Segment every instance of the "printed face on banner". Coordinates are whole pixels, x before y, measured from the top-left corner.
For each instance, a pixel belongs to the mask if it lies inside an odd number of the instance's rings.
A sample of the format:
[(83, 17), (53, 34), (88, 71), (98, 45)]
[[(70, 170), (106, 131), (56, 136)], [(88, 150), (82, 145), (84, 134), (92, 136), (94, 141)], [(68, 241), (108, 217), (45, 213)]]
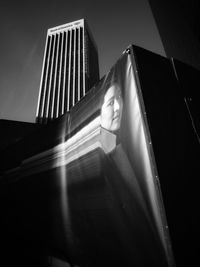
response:
[(112, 132), (117, 131), (120, 127), (122, 115), (123, 105), (122, 95), (121, 90), (118, 84), (114, 83), (108, 89), (105, 94), (102, 107), (101, 110), (101, 126), (107, 130)]

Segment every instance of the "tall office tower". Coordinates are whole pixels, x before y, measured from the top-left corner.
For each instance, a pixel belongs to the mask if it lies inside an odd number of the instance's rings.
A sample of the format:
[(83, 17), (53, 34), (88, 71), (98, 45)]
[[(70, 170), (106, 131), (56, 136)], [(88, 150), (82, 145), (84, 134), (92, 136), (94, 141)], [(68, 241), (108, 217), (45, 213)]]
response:
[(40, 87), (36, 117), (36, 122), (41, 123), (45, 123), (58, 117), (71, 109), (87, 92), (99, 79), (99, 69), (97, 48), (85, 20), (81, 18), (81, 20), (76, 21), (48, 29), (47, 34), (42, 73)]

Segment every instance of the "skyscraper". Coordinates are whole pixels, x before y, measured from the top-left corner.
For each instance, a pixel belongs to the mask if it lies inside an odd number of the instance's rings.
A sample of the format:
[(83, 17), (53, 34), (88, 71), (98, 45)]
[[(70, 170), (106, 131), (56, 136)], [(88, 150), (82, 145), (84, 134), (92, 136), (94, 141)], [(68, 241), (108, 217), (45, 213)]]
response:
[(36, 117), (36, 122), (45, 123), (58, 117), (71, 109), (87, 92), (99, 79), (99, 71), (97, 47), (87, 25), (85, 19), (76, 21), (48, 29), (47, 34), (43, 65), (38, 102)]

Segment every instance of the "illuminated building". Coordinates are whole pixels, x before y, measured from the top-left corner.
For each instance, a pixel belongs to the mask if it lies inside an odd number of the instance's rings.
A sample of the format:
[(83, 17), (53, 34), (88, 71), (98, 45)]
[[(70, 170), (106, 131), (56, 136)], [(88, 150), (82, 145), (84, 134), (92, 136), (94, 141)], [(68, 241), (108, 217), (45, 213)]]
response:
[(71, 109), (87, 92), (99, 79), (99, 72), (97, 48), (85, 20), (81, 18), (81, 20), (76, 21), (48, 29), (44, 57), (39, 96), (36, 117), (36, 122), (45, 123), (58, 117)]

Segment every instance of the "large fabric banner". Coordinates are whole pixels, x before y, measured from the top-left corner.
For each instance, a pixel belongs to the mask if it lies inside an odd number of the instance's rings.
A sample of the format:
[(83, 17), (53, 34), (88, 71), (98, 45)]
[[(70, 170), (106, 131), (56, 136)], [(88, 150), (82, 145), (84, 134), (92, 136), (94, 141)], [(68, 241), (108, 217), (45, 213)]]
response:
[[(86, 266), (141, 266), (174, 266), (173, 258), (165, 213), (153, 149), (149, 128), (142, 96), (142, 92), (133, 51), (129, 48), (120, 58), (110, 71), (82, 102), (80, 107), (71, 113), (70, 124), (70, 133), (76, 132), (67, 142), (80, 135), (80, 140), (89, 140), (81, 148), (76, 145), (73, 164), (69, 164), (66, 171), (69, 184), (68, 190), (70, 215), (72, 231), (79, 244), (81, 262), (86, 262)], [(66, 160), (62, 163), (65, 167), (69, 162), (67, 153)], [(80, 130), (78, 132), (74, 131), (74, 127)], [(81, 129), (80, 125), (84, 125)]]
[(116, 220), (121, 220), (121, 226), (115, 221), (119, 228), (118, 231), (119, 237), (126, 248), (127, 257), (132, 266), (173, 266), (173, 260), (168, 229), (159, 181), (153, 151), (153, 147), (146, 117), (145, 107), (142, 96), (142, 90), (137, 70), (133, 51), (129, 48), (121, 57), (105, 77), (101, 86), (102, 100), (100, 115), (100, 123), (102, 128), (116, 136), (116, 145), (114, 149), (107, 154), (109, 161), (109, 167), (107, 167), (110, 179), (109, 181), (116, 198), (123, 207), (123, 211), (119, 217), (116, 216)]
[[(159, 182), (159, 178), (157, 172), (153, 151), (153, 144), (152, 144), (146, 116), (145, 106), (143, 102), (142, 93), (134, 55), (132, 48), (126, 51), (111, 70), (110, 74), (112, 82), (118, 86), (116, 90), (121, 90), (121, 99), (119, 103), (121, 115), (121, 125), (118, 133), (120, 142), (113, 153), (115, 158), (118, 162), (117, 166), (120, 170), (129, 189), (132, 200), (128, 203), (130, 214), (129, 212), (130, 217), (133, 216), (132, 221), (133, 224), (137, 223), (141, 231), (141, 237), (145, 243), (149, 237), (148, 243), (149, 242), (157, 240), (157, 253), (152, 249), (152, 256), (153, 258), (156, 254), (159, 259), (159, 251), (169, 266), (173, 265), (173, 260), (168, 230)], [(141, 219), (137, 219), (137, 214), (134, 215), (134, 206), (136, 202), (140, 210), (138, 213), (142, 212), (143, 216)], [(155, 237), (151, 239), (151, 231)], [(151, 244), (147, 250), (151, 251)], [(129, 165), (132, 172), (129, 173)], [(144, 224), (145, 219), (148, 226)]]

